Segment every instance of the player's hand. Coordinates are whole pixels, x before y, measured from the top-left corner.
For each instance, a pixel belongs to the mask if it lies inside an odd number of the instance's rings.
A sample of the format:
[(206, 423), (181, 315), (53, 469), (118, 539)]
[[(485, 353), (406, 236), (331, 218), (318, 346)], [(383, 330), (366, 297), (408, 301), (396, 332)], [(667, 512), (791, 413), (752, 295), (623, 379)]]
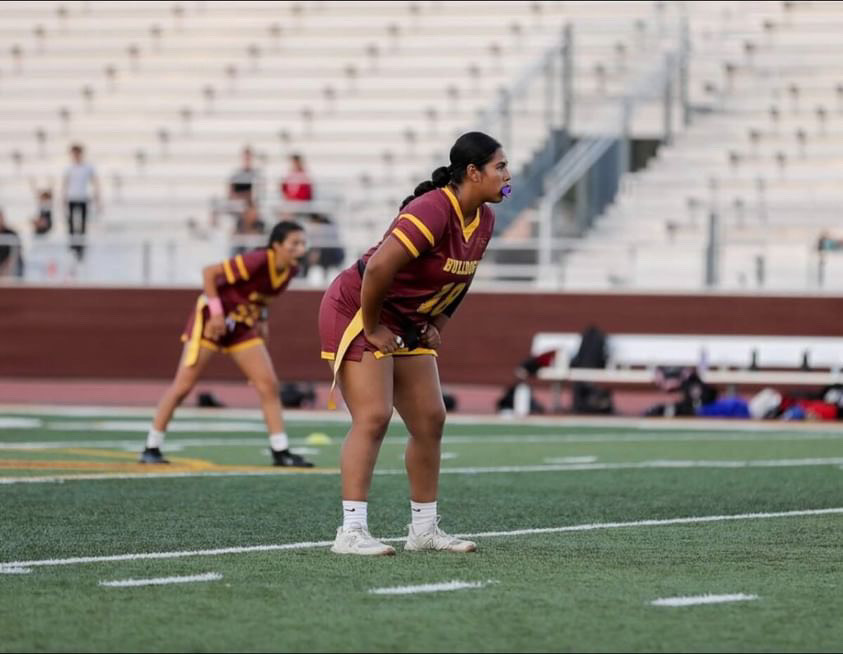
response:
[(395, 334), (384, 325), (380, 325), (371, 333), (364, 333), (366, 339), (381, 352), (385, 354), (391, 354), (404, 347), (404, 343), (402, 338)]
[(437, 327), (433, 323), (428, 323), (421, 328), (420, 333), (420, 342), (424, 347), (432, 349), (438, 349), (441, 344), (441, 335)]
[(224, 317), (221, 315), (218, 315), (209, 317), (204, 329), (204, 336), (211, 340), (215, 340), (223, 336), (226, 330), (225, 321)]

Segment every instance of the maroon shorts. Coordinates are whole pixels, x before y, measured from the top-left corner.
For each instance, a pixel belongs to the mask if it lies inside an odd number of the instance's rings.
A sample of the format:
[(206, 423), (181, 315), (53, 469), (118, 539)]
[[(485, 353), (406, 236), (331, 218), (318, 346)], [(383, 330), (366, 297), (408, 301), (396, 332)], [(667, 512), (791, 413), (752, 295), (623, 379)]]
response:
[(190, 315), (182, 334), (181, 339), (186, 345), (188, 351), (185, 365), (194, 365), (198, 356), (199, 348), (204, 348), (225, 353), (233, 352), (249, 348), (263, 343), (263, 339), (259, 336), (256, 326), (240, 322), (226, 321), (226, 332), (221, 337), (214, 339), (209, 339), (204, 334), (205, 326), (210, 316), (210, 312), (204, 298), (200, 296), (194, 310)]
[[(364, 351), (373, 352), (378, 359), (383, 355), (365, 338), (359, 325), (355, 324), (355, 317), (359, 323), (361, 280), (360, 275), (355, 267), (351, 267), (340, 274), (332, 283), (323, 296), (319, 313), (319, 330), (321, 345), (321, 358), (334, 361), (342, 339), (347, 330), (355, 331), (360, 330), (351, 341), (342, 360), (361, 361)], [(405, 355), (436, 354), (436, 350), (420, 347), (396, 351), (395, 355)], [(402, 334), (403, 328), (386, 313), (382, 315), (382, 322), (396, 334)]]

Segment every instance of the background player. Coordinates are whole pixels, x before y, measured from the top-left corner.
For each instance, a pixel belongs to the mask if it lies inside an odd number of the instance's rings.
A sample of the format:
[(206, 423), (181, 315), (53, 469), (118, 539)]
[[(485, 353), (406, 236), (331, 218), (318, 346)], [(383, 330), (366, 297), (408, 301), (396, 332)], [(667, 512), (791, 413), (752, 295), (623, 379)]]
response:
[(307, 248), (303, 229), (298, 223), (285, 221), (274, 225), (267, 248), (260, 248), (203, 269), (204, 294), (199, 297), (182, 337), (185, 344), (175, 379), (160, 400), (140, 463), (167, 463), (160, 451), (168, 424), (175, 410), (194, 387), (207, 363), (217, 351), (230, 354), (257, 391), (267, 426), (274, 465), (309, 467), (313, 464), (290, 452), (287, 434), (284, 429), (277, 379), (265, 342), (268, 338), (268, 303), (285, 289), (298, 270), (297, 263)]
[(336, 278), (323, 297), (319, 318), (323, 358), (333, 361), (332, 369), (352, 416), (352, 426), (344, 442), (341, 455), (343, 520), (332, 549), (336, 553), (380, 555), (396, 553), (393, 548), (374, 539), (368, 532), (367, 517), (368, 495), (377, 455), (395, 406), (410, 431), (405, 457), (411, 495), (411, 519), (405, 550), (475, 551), (475, 543), (446, 535), (438, 526), (437, 503), (441, 443), (445, 414), (436, 361), (441, 332), (468, 289), (494, 230), (494, 214), (485, 202), (500, 202), (509, 191), (510, 176), (504, 152), (498, 142), (483, 133), (470, 132), (457, 139), (450, 152), (450, 166), (439, 168), (408, 197), (380, 243)]

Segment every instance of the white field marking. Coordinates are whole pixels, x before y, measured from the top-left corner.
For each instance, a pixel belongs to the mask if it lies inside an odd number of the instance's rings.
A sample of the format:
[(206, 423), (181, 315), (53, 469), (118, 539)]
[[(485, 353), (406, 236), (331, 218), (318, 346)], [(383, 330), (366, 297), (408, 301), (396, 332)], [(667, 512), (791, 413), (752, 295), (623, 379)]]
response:
[(43, 421), (35, 418), (15, 417), (8, 417), (0, 416), (0, 428), (13, 429), (40, 429), (43, 425)]
[(544, 459), (544, 463), (549, 464), (566, 464), (589, 463), (593, 463), (597, 461), (597, 456), (571, 456), (569, 457), (549, 457)]
[[(627, 522), (595, 523), (558, 527), (458, 534), (464, 538), (487, 538), (588, 531), (606, 529), (648, 527), (723, 522), (728, 521), (831, 515), (843, 515), (843, 508), (828, 508), (791, 511), (704, 516), (654, 520), (643, 520)], [(210, 556), (284, 550), (293, 550), (323, 548), (333, 545), (332, 541), (305, 542), (282, 544), (223, 548), (207, 550), (194, 550), (69, 558), (26, 561), (0, 562), (0, 569), (42, 566), (56, 566), (103, 562), (126, 561), (150, 559), (168, 559), (195, 556)], [(383, 542), (404, 542), (406, 537), (380, 538)]]
[[(458, 458), (458, 453), (452, 452), (447, 452), (443, 451), (440, 455), (440, 460), (452, 460)], [(403, 461), (405, 455), (403, 451), (396, 456)]]
[(0, 574), (28, 574), (32, 572), (31, 568), (19, 567), (7, 567), (0, 566)]
[[(548, 416), (517, 419), (485, 414), (457, 414), (448, 416), (449, 424), (474, 425), (509, 425), (551, 427), (620, 427), (648, 431), (658, 430), (677, 431), (713, 431), (721, 429), (731, 432), (788, 432), (774, 421), (749, 421), (719, 420), (710, 418), (676, 419), (611, 416)], [(136, 418), (150, 422), (154, 413), (153, 409), (128, 407), (29, 405), (6, 405), (0, 405), (0, 413), (28, 416), (59, 416)], [(184, 418), (229, 419), (262, 420), (260, 409), (204, 408), (179, 408), (179, 416)], [(316, 422), (345, 423), (351, 421), (347, 411), (307, 410), (286, 409), (291, 423), (299, 422), (308, 423)], [(822, 423), (802, 423), (794, 428), (801, 433), (822, 432), (835, 432), (843, 434), (843, 427), (836, 429)]]
[(186, 583), (218, 580), (223, 578), (223, 574), (212, 572), (197, 575), (185, 576), (178, 576), (144, 579), (132, 579), (109, 581), (100, 581), (97, 585), (105, 587), (133, 587), (155, 585), (164, 585), (180, 583)]
[[(507, 473), (563, 472), (597, 471), (639, 469), (735, 469), (816, 466), (843, 466), (843, 457), (830, 458), (819, 458), (772, 460), (731, 460), (711, 461), (679, 460), (660, 460), (636, 462), (526, 465), (519, 466), (463, 467), (442, 467), (439, 474), (463, 474), (467, 475)], [(170, 473), (136, 473), (70, 474), (65, 475), (0, 477), (0, 485), (12, 485), (22, 483), (59, 483), (82, 480), (166, 479), (170, 478), (271, 476), (284, 477), (306, 474), (337, 475), (341, 472), (336, 468), (277, 471), (269, 468), (265, 471), (201, 471)], [(395, 469), (376, 469), (373, 474), (381, 476), (393, 476), (407, 474), (403, 468)]]
[(447, 582), (425, 584), (410, 586), (389, 587), (379, 588), (373, 588), (368, 591), (370, 594), (381, 595), (399, 595), (425, 593), (441, 592), (465, 589), (475, 589), (484, 587), (493, 581), (479, 582), (468, 582), (454, 580)]
[[(506, 435), (479, 437), (457, 436), (444, 436), (445, 445), (471, 445), (486, 446), (492, 444), (507, 444), (530, 445), (578, 443), (701, 442), (759, 442), (778, 441), (803, 443), (816, 440), (843, 440), (843, 432), (826, 434), (816, 433), (806, 435), (793, 432), (780, 434), (738, 434), (730, 433), (660, 435), (605, 435), (601, 434), (587, 435), (538, 435), (528, 436)], [(0, 443), (0, 450), (41, 449), (80, 447), (126, 448), (136, 451), (143, 442), (143, 436), (129, 440), (91, 440), (4, 442)], [(267, 438), (212, 437), (208, 438), (192, 438), (166, 439), (164, 447), (165, 451), (171, 444), (186, 447), (266, 446)], [(382, 445), (405, 447), (406, 436), (388, 436)], [(305, 438), (290, 438), (291, 443), (307, 443)]]
[[(43, 428), (49, 431), (106, 431), (111, 432), (115, 431), (144, 433), (149, 429), (149, 421), (124, 421), (113, 420), (109, 421), (80, 421), (48, 422)], [(228, 432), (245, 432), (266, 433), (266, 426), (261, 423), (240, 421), (236, 422), (226, 421), (211, 422), (187, 421), (172, 421), (168, 427), (168, 432)]]
[(650, 603), (654, 606), (661, 606), (674, 607), (720, 603), (742, 601), (749, 601), (758, 599), (758, 595), (738, 594), (730, 594), (716, 595), (706, 594), (708, 595), (665, 598), (656, 599)]

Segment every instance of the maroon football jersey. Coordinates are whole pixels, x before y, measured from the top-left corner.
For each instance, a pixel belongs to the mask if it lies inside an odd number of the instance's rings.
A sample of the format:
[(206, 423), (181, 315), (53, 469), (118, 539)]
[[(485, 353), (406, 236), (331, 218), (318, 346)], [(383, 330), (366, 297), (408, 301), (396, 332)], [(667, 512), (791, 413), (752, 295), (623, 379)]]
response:
[[(395, 277), (385, 299), (384, 312), (399, 314), (403, 321), (419, 326), (428, 322), (441, 313), (451, 314), (469, 287), (493, 233), (495, 217), (492, 209), (484, 204), (468, 219), (464, 218), (456, 196), (446, 187), (431, 191), (411, 201), (391, 224), (383, 238), (396, 238), (414, 258)], [(363, 255), (363, 263), (367, 262), (380, 243)]]
[(223, 262), (224, 274), (217, 277), (216, 284), (219, 297), (222, 303), (227, 323), (243, 323), (252, 327), (259, 319), (262, 312), (273, 298), (282, 292), (299, 270), (294, 266), (285, 268), (279, 272), (276, 267), (275, 252), (271, 249), (260, 248), (234, 257)]

